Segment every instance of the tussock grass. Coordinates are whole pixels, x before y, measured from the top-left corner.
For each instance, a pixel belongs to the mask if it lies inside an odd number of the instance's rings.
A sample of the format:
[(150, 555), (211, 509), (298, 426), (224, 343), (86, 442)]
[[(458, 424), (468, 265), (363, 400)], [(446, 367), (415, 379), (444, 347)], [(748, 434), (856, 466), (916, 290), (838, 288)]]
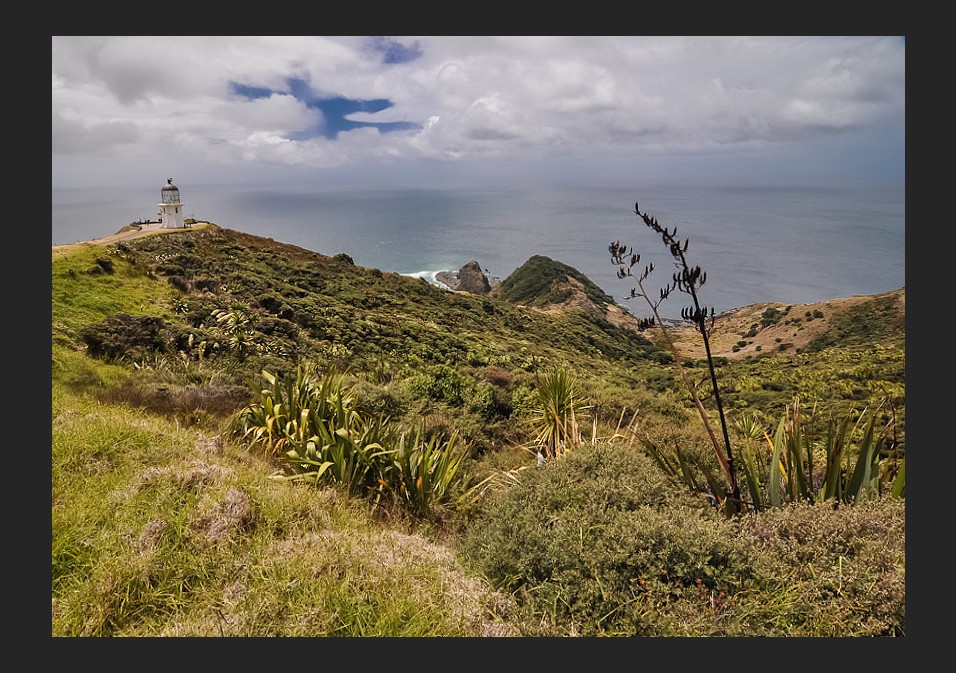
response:
[(478, 636), (498, 631), (509, 601), (478, 578), (462, 571), (449, 549), (379, 521), (361, 504), (338, 492), (272, 481), (267, 477), (274, 467), (264, 459), (196, 429), (178, 428), (166, 419), (119, 406), (104, 404), (53, 388), (52, 545), (53, 592), (52, 633), (56, 636)]

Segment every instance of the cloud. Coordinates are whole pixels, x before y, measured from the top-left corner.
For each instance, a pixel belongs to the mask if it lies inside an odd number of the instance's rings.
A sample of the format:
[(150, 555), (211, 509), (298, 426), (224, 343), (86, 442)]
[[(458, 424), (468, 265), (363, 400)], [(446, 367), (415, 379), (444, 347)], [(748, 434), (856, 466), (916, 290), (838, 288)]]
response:
[(52, 143), (60, 154), (74, 154), (86, 152), (105, 152), (117, 145), (135, 143), (139, 136), (137, 126), (131, 121), (107, 121), (85, 125), (71, 114), (71, 110), (53, 111), (52, 128)]
[(381, 53), (385, 64), (393, 64), (410, 62), (416, 59), (422, 55), (421, 47), (417, 41), (409, 45), (405, 45), (394, 40), (380, 36), (369, 37), (368, 43), (369, 47), (374, 51)]
[[(393, 37), (143, 36), (117, 37), (54, 36), (52, 42), (52, 148), (55, 179), (67, 182), (122, 180), (124, 162), (162, 155), (172, 163), (203, 162), (205, 172), (219, 172), (225, 180), (241, 166), (245, 175), (284, 166), (318, 169), (388, 165), (406, 161), (584, 161), (592, 165), (687, 156), (786, 154), (805, 142), (819, 148), (823, 167), (828, 140), (843, 135), (898, 143), (905, 119), (905, 42), (899, 36), (797, 37), (405, 36)], [(115, 175), (81, 170), (83, 156), (115, 159)]]

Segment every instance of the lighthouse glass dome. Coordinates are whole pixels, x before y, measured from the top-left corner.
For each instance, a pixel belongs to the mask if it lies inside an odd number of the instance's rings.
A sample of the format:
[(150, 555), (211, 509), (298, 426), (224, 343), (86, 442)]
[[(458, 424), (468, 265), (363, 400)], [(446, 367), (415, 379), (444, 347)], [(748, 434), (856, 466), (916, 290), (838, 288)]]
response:
[(172, 184), (172, 178), (169, 178), (166, 185), (161, 189), (161, 198), (163, 204), (172, 204), (181, 203), (179, 188)]

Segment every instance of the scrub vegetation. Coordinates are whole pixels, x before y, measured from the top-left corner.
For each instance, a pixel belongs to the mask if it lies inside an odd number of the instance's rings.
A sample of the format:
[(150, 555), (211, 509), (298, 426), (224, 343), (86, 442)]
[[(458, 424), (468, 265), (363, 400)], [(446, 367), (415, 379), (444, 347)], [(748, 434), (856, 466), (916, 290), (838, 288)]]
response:
[[(859, 301), (852, 312), (821, 308), (827, 327), (806, 348), (764, 350), (741, 358), (688, 356), (660, 323), (629, 330), (583, 311), (541, 310), (564, 301), (569, 267), (536, 255), (493, 296), (444, 291), (422, 280), (357, 266), (346, 252), (330, 256), (212, 225), (98, 246), (77, 246), (52, 264), (52, 636), (318, 636), (322, 637), (525, 636), (905, 636), (905, 399), (902, 291)], [(707, 424), (718, 429), (717, 446), (733, 456), (739, 507), (727, 507), (729, 482)], [(597, 302), (611, 299), (584, 277), (573, 278)], [(777, 309), (755, 333), (793, 318)]]

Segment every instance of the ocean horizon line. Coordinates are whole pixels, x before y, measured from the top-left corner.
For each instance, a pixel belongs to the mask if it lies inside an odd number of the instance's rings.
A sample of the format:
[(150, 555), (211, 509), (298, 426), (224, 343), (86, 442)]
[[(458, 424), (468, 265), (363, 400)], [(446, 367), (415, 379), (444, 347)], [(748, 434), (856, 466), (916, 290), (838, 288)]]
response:
[[(642, 254), (641, 265), (655, 264), (654, 290), (670, 281), (672, 262), (660, 240), (634, 213), (635, 203), (689, 243), (689, 260), (709, 275), (700, 300), (718, 312), (762, 302), (805, 304), (857, 295), (873, 295), (905, 287), (905, 185), (882, 182), (780, 186), (728, 180), (729, 186), (676, 184), (654, 187), (640, 180), (624, 187), (556, 188), (552, 186), (458, 189), (439, 188), (335, 190), (298, 185), (202, 188), (179, 180), (185, 217), (294, 245), (325, 255), (348, 254), (358, 266), (425, 278), (435, 285), (439, 271), (455, 272), (472, 259), (502, 280), (536, 254), (546, 256), (576, 269), (620, 303), (631, 287), (618, 277), (607, 247), (616, 240)], [(109, 236), (137, 219), (153, 219), (160, 196), (160, 184), (153, 188), (117, 189), (53, 188), (52, 232), (54, 246)], [(665, 313), (678, 314), (683, 304), (676, 298), (661, 306)]]

